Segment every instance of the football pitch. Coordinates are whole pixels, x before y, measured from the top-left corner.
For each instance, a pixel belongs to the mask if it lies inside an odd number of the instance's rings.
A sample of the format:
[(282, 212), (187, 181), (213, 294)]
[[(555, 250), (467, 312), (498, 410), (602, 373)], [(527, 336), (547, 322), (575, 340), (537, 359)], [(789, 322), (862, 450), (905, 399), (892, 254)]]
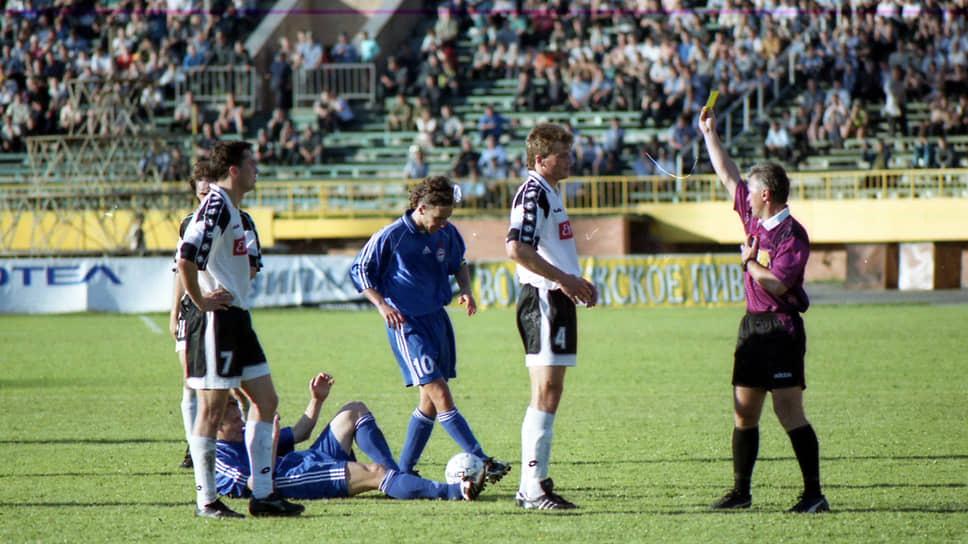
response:
[[(177, 468), (185, 448), (180, 412), (180, 373), (165, 315), (0, 316), (0, 460), (0, 541), (5, 542), (648, 542), (968, 542), (968, 458), (965, 332), (968, 306), (894, 305), (815, 306), (805, 315), (808, 337), (806, 410), (820, 438), (821, 474), (832, 512), (816, 516), (786, 514), (800, 490), (801, 478), (788, 439), (767, 405), (761, 425), (760, 456), (754, 471), (753, 509), (732, 513), (711, 512), (707, 507), (731, 485), (731, 353), (742, 308), (580, 309), (579, 366), (568, 371), (562, 405), (556, 419), (551, 471), (558, 492), (581, 508), (564, 513), (524, 512), (512, 503), (519, 473), (520, 425), (529, 394), (521, 347), (511, 310), (486, 310), (471, 318), (453, 312), (458, 345), (458, 377), (451, 385), (457, 404), (488, 454), (515, 464), (505, 480), (486, 489), (477, 502), (400, 501), (372, 492), (350, 499), (307, 502), (304, 516), (293, 519), (206, 520), (193, 518), (194, 483), (191, 471)], [(309, 376), (324, 370), (336, 378), (316, 433), (346, 400), (363, 400), (371, 409), (397, 455), (417, 393), (403, 387), (376, 311), (254, 310), (254, 323), (270, 363), (284, 425), (294, 423), (307, 404)], [(446, 460), (459, 450), (438, 424), (418, 467), (422, 475), (441, 480)], [(244, 511), (247, 503), (228, 498), (228, 505)]]

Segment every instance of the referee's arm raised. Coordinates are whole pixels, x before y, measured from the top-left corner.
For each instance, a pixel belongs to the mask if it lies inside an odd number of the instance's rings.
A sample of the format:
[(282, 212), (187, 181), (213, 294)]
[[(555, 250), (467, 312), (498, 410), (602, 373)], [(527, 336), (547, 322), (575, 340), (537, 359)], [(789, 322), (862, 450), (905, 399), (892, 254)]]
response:
[(737, 184), (742, 182), (741, 174), (737, 166), (728, 156), (719, 137), (716, 127), (716, 119), (714, 113), (705, 106), (700, 113), (699, 128), (703, 135), (712, 166), (730, 195), (730, 201), (734, 199)]

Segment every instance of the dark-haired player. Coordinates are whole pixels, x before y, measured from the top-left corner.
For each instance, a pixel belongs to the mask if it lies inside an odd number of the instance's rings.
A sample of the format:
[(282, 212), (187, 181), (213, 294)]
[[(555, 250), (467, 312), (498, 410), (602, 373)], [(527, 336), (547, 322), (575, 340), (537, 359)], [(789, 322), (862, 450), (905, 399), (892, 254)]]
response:
[(405, 386), (419, 385), (419, 403), (411, 417), (398, 466), (404, 473), (412, 471), (430, 437), (435, 417), (461, 449), (485, 460), (488, 482), (496, 482), (509, 471), (510, 465), (486, 456), (465, 419), (455, 406), (448, 384), (449, 379), (456, 377), (456, 353), (453, 329), (445, 308), (452, 298), (449, 276), (455, 276), (460, 291), (459, 302), (465, 305), (468, 317), (476, 313), (476, 304), (472, 295), (468, 266), (464, 260), (465, 245), (457, 229), (448, 222), (455, 203), (453, 186), (445, 176), (427, 177), (411, 189), (408, 209), (401, 217), (372, 236), (352, 264), (350, 276), (356, 287), (377, 309), (383, 317), (391, 349), (397, 360)]
[(245, 230), (239, 209), (242, 196), (254, 188), (258, 172), (250, 144), (241, 140), (214, 144), (210, 160), (216, 182), (210, 185), (210, 191), (194, 214), (179, 249), (178, 270), (187, 295), (204, 316), (198, 327), (190, 327), (186, 340), (187, 382), (198, 394), (198, 412), (189, 445), (194, 465), (197, 497), (196, 516), (211, 517), (242, 517), (219, 501), (215, 484), (215, 438), (231, 388), (240, 387), (251, 402), (245, 434), (253, 481), (249, 512), (256, 516), (287, 516), (300, 514), (305, 507), (287, 501), (272, 491), (272, 466), (273, 421), (278, 402), (264, 353), (252, 326), (248, 310), (250, 303), (250, 263)]
[(734, 487), (712, 506), (713, 510), (751, 507), (751, 478), (759, 444), (758, 422), (767, 393), (771, 393), (774, 412), (789, 436), (803, 476), (804, 490), (790, 512), (815, 513), (829, 510), (829, 505), (822, 493), (819, 474), (819, 449), (817, 436), (803, 412), (803, 392), (805, 388), (804, 359), (806, 348), (805, 330), (801, 314), (809, 307), (809, 300), (803, 288), (804, 272), (809, 254), (809, 241), (805, 229), (791, 216), (787, 201), (790, 185), (789, 178), (782, 167), (774, 163), (763, 163), (753, 167), (744, 182), (736, 165), (727, 155), (717, 133), (715, 116), (709, 108), (702, 108), (699, 123), (713, 168), (732, 198), (734, 208), (743, 223), (746, 239), (741, 248), (747, 311), (741, 322), (735, 351), (732, 383), (734, 387), (734, 428), (732, 442)]

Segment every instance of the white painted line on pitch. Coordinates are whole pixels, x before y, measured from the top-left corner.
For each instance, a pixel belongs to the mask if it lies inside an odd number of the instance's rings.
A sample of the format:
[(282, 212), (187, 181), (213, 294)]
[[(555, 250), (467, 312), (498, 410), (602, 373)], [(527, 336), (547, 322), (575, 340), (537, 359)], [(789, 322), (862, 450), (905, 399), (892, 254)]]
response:
[(160, 327), (151, 320), (151, 319), (144, 315), (139, 316), (139, 317), (151, 331), (156, 334), (160, 334), (163, 332)]

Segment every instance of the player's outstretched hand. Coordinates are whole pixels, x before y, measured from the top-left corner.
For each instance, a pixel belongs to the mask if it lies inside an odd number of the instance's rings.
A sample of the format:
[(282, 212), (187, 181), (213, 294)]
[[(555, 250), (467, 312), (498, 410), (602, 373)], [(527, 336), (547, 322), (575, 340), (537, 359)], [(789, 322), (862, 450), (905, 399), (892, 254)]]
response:
[(711, 108), (705, 107), (701, 110), (699, 118), (699, 129), (704, 134), (710, 134), (715, 133), (716, 127), (716, 120), (715, 115)]
[(461, 293), (458, 300), (461, 305), (466, 305), (466, 313), (469, 317), (476, 313), (476, 303), (473, 297), (470, 293)]
[(317, 399), (321, 404), (327, 398), (334, 380), (331, 376), (325, 373), (319, 373), (318, 375), (312, 378), (309, 384), (310, 392), (313, 398)]
[(202, 298), (202, 304), (204, 307), (199, 309), (205, 312), (224, 310), (228, 309), (234, 297), (231, 293), (223, 289), (219, 289), (208, 293), (203, 293)]

